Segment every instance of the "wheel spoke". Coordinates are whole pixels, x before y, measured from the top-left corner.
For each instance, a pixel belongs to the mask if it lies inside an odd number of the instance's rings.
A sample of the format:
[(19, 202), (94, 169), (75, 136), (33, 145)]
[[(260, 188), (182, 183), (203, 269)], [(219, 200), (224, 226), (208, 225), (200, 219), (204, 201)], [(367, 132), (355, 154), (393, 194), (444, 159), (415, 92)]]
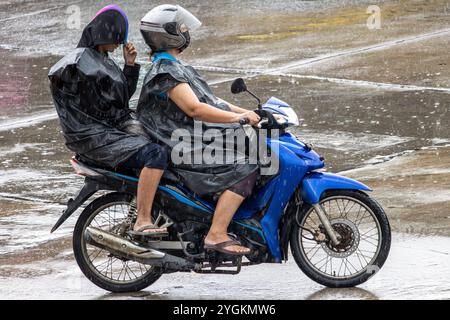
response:
[(342, 212), (340, 208), (338, 200), (335, 200), (337, 208), (338, 208), (340, 217), (342, 217)]
[(90, 254), (89, 257), (90, 261), (93, 262), (97, 259), (97, 257), (105, 250), (101, 249), (99, 250), (93, 251), (94, 253), (92, 255), (96, 253), (94, 252), (97, 252), (96, 256), (92, 259), (91, 260), (91, 256)]
[[(321, 246), (319, 245), (315, 246), (317, 247), (317, 249), (314, 253), (310, 258), (311, 260), (315, 255), (321, 248)], [(315, 247), (309, 251), (310, 253)]]

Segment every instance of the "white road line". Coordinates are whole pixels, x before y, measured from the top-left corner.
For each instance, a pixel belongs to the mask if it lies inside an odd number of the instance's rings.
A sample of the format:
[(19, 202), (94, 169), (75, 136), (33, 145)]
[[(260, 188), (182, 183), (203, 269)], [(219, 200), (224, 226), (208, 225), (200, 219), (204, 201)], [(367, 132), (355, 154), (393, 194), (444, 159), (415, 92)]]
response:
[(46, 9), (36, 11), (18, 15), (13, 16), (3, 19), (0, 20), (0, 22), (4, 22), (8, 21), (22, 18), (36, 15), (58, 9), (63, 7), (65, 6), (56, 6), (58, 7), (54, 7)]
[(32, 197), (28, 197), (16, 194), (2, 193), (0, 193), (0, 198), (19, 201), (26, 201), (35, 203), (37, 202), (41, 203), (45, 203), (57, 205), (67, 205), (63, 203), (59, 203), (52, 201), (43, 199)]
[(49, 8), (31, 12), (17, 15), (13, 16), (3, 19), (0, 20), (0, 22), (4, 22), (8, 21), (22, 18), (27, 17), (34, 16), (39, 14), (44, 13), (55, 10), (67, 7), (71, 5), (77, 4), (83, 1), (80, 0), (78, 1), (71, 1), (71, 3), (67, 5), (61, 5)]
[[(214, 67), (210, 68), (206, 66), (198, 66), (198, 70), (218, 72), (243, 75), (249, 78), (261, 75), (268, 75), (304, 79), (308, 79), (324, 81), (351, 86), (371, 88), (393, 91), (434, 91), (450, 93), (450, 88), (442, 87), (419, 86), (406, 84), (398, 84), (357, 80), (310, 75), (294, 74), (278, 72), (274, 73), (268, 73), (261, 70), (247, 70), (232, 68)], [(234, 80), (237, 77), (231, 77), (229, 78), (223, 79), (211, 82), (210, 85), (218, 84)]]
[(389, 41), (369, 46), (337, 52), (313, 58), (301, 60), (296, 62), (289, 63), (283, 66), (271, 69), (268, 69), (270, 73), (274, 72), (278, 72), (295, 68), (299, 67), (312, 65), (312, 64), (326, 60), (363, 53), (378, 51), (390, 48), (394, 46), (412, 43), (430, 39), (436, 37), (445, 35), (450, 33), (450, 28), (447, 28), (436, 31), (414, 36)]
[(22, 118), (17, 118), (8, 120), (0, 123), (0, 131), (7, 131), (19, 128), (32, 126), (45, 121), (56, 119), (57, 117), (56, 111), (43, 112), (43, 113), (26, 116)]
[[(228, 73), (235, 73), (244, 75), (245, 78), (251, 78), (260, 75), (280, 75), (280, 73), (288, 70), (305, 66), (309, 66), (315, 63), (342, 57), (387, 49), (397, 45), (407, 44), (425, 40), (435, 37), (442, 36), (450, 33), (450, 28), (448, 28), (423, 34), (389, 41), (369, 46), (341, 51), (308, 59), (305, 59), (289, 63), (279, 67), (267, 69), (245, 69), (231, 68), (216, 66), (196, 66), (199, 70)], [(448, 92), (450, 89), (446, 88), (418, 87), (421, 88), (426, 88), (425, 90), (443, 91)], [(225, 83), (234, 80), (234, 78), (225, 78), (227, 79), (217, 80), (213, 84)], [(381, 85), (392, 86), (396, 86), (400, 87), (401, 85), (379, 83)], [(341, 83), (351, 84), (344, 79), (342, 79)], [(405, 85), (405, 87), (415, 87), (410, 85)], [(357, 80), (354, 84), (358, 84)], [(366, 82), (369, 84), (372, 82)]]
[(408, 85), (387, 83), (374, 82), (361, 80), (351, 80), (347, 79), (326, 77), (310, 75), (306, 75), (288, 74), (280, 73), (275, 75), (287, 77), (325, 81), (352, 86), (363, 87), (379, 89), (393, 91), (437, 91), (441, 92), (450, 93), (450, 88), (440, 87), (429, 87), (412, 85)]

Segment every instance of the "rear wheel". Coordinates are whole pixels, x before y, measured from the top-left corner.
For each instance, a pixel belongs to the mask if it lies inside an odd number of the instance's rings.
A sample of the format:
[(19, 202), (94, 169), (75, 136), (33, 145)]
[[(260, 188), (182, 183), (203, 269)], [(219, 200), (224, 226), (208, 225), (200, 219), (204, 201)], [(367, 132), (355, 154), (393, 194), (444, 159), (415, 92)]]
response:
[(323, 195), (320, 203), (324, 209), (333, 228), (340, 240), (339, 245), (334, 245), (328, 236), (318, 216), (313, 207), (307, 205), (297, 213), (297, 221), (292, 228), (291, 239), (291, 249), (295, 260), (303, 272), (313, 280), (328, 287), (353, 287), (365, 282), (377, 272), (384, 264), (389, 253), (391, 241), (391, 235), (389, 223), (385, 213), (379, 204), (365, 194), (356, 191), (344, 190), (332, 190)]
[(108, 291), (120, 293), (123, 292), (131, 292), (143, 290), (158, 280), (163, 273), (160, 268), (146, 265), (118, 257), (105, 250), (86, 243), (84, 236), (87, 227), (91, 226), (100, 229), (125, 236), (123, 231), (126, 227), (130, 204), (132, 199), (132, 195), (120, 193), (111, 193), (97, 199), (87, 206), (78, 219), (74, 232), (73, 239), (73, 247), (75, 258), (80, 268), (86, 277), (98, 286)]

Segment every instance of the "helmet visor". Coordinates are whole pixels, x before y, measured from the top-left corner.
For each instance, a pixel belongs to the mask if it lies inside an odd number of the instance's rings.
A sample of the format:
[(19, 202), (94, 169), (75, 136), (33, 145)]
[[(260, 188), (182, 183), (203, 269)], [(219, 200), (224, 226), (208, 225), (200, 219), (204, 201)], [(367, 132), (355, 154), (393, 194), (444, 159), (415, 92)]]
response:
[(177, 5), (177, 11), (175, 19), (179, 24), (183, 24), (187, 27), (189, 31), (193, 31), (199, 28), (202, 24), (196, 17), (187, 10)]

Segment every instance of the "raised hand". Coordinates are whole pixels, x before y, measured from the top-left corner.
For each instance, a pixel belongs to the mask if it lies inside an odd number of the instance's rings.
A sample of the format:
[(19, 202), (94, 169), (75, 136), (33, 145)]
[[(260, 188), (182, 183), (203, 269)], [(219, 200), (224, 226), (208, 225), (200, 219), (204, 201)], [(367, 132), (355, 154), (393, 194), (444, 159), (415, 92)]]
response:
[(130, 42), (123, 47), (123, 54), (126, 66), (127, 65), (133, 66), (137, 57), (137, 51), (134, 45)]

